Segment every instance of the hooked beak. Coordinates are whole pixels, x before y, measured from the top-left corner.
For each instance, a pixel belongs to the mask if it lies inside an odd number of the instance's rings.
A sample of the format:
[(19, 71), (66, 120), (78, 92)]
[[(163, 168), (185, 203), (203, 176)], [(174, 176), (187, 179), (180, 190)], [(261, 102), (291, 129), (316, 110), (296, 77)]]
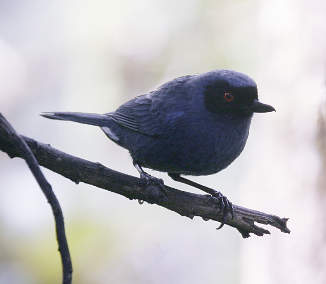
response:
[(251, 111), (257, 113), (262, 113), (276, 111), (271, 105), (264, 104), (258, 101), (258, 99), (255, 99), (253, 103), (250, 107)]

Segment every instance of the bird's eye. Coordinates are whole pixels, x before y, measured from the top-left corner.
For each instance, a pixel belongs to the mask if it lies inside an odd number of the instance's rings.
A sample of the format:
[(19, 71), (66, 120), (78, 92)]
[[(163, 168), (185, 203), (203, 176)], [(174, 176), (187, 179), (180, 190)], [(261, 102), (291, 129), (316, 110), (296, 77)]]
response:
[(225, 92), (224, 95), (224, 97), (225, 101), (229, 103), (233, 101), (234, 100), (234, 96), (229, 92)]

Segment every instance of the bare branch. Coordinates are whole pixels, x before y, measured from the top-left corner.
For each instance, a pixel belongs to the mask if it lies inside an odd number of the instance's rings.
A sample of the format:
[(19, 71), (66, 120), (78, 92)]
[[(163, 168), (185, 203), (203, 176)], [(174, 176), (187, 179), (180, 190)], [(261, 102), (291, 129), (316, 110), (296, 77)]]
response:
[[(158, 205), (190, 218), (195, 216), (199, 216), (206, 220), (210, 219), (218, 221), (222, 220), (223, 214), (219, 210), (215, 200), (210, 195), (203, 195), (186, 192), (166, 186), (164, 191), (158, 186), (153, 185), (145, 186), (139, 178), (133, 177), (113, 170), (105, 167), (101, 164), (88, 161), (65, 153), (54, 148), (49, 145), (41, 143), (27, 137), (23, 137), (32, 150), (40, 165), (62, 175), (76, 183), (83, 182), (124, 196), (130, 199), (137, 199)], [(234, 218), (232, 219), (231, 215), (226, 216), (225, 224), (229, 225), (237, 229), (241, 233), (242, 237), (247, 238), (252, 233), (259, 236), (270, 233), (269, 231), (256, 225), (255, 222), (262, 224), (268, 224), (277, 228), (286, 233), (291, 233), (287, 226), (287, 219), (234, 205)], [(0, 129), (0, 150), (4, 151), (11, 157), (21, 157), (20, 151)]]
[(23, 138), (19, 135), (16, 132), (13, 128), (0, 112), (0, 128), (1, 140), (5, 137), (15, 150), (17, 154), (25, 160), (38, 183), (40, 187), (52, 209), (55, 220), (56, 232), (59, 249), (63, 270), (63, 275), (62, 284), (70, 284), (72, 280), (72, 265), (67, 241), (65, 233), (63, 214), (59, 203), (53, 191), (51, 185), (47, 181), (42, 173), (37, 161), (31, 150)]

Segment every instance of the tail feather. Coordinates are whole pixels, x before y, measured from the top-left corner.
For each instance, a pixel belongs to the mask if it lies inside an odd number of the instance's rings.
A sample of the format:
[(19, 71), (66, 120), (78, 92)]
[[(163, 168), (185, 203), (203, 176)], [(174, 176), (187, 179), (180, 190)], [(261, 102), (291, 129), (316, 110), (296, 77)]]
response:
[(59, 120), (72, 121), (80, 123), (93, 125), (98, 126), (106, 126), (111, 120), (111, 119), (108, 115), (100, 114), (87, 113), (73, 112), (45, 112), (40, 114), (42, 116), (50, 119)]

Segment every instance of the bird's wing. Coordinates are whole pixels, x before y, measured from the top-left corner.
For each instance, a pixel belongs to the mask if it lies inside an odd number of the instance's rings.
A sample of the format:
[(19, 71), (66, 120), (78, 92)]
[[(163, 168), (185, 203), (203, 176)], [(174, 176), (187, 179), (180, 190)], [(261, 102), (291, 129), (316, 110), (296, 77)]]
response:
[(137, 97), (133, 100), (129, 101), (118, 108), (115, 112), (107, 114), (118, 124), (131, 130), (150, 136), (158, 136), (160, 133), (160, 125), (162, 121), (162, 115), (157, 110), (157, 105), (154, 101), (150, 94)]
[(165, 129), (169, 126), (169, 123), (173, 123), (173, 120), (182, 115), (184, 108), (187, 95), (183, 87), (184, 83), (193, 76), (185, 76), (176, 79), (165, 84), (156, 90), (148, 94), (139, 96), (127, 102), (118, 108), (115, 112), (107, 114), (118, 124), (123, 127), (125, 127), (139, 133), (150, 136), (160, 136)]

